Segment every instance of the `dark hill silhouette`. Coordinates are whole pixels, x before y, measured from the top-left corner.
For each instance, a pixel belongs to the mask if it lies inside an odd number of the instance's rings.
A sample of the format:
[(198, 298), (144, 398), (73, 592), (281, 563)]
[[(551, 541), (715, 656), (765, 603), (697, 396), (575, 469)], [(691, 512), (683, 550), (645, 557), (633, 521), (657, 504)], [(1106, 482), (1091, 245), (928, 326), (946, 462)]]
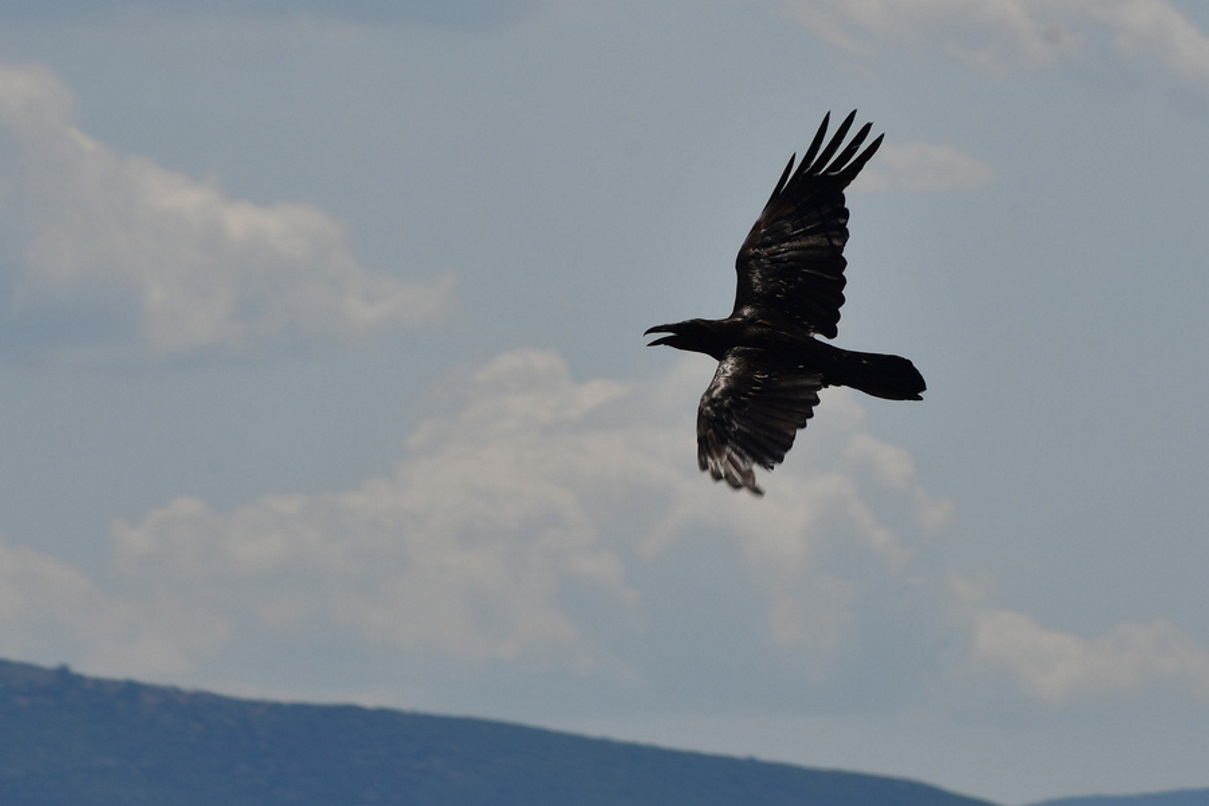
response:
[(0, 661), (0, 803), (15, 806), (237, 806), (403, 804), (410, 806), (666, 806), (677, 803), (698, 806), (988, 806), (988, 802), (957, 795), (918, 782), (655, 748), (476, 719), (443, 717), (379, 709), (249, 701), (167, 687), (84, 677), (71, 671)]

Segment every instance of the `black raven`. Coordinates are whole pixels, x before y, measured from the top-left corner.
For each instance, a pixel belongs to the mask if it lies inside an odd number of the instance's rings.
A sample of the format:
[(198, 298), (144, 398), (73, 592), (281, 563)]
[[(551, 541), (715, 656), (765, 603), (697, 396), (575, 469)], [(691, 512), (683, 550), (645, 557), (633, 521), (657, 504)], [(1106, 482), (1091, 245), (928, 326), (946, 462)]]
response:
[(668, 334), (650, 343), (709, 354), (720, 363), (699, 404), (697, 426), (699, 468), (735, 488), (762, 495), (752, 471), (754, 463), (771, 470), (792, 446), (797, 430), (806, 426), (823, 387), (844, 385), (887, 400), (920, 400), (926, 382), (908, 358), (844, 350), (815, 339), (814, 334), (835, 338), (844, 296), (846, 258), (841, 254), (849, 236), (844, 191), (881, 144), (882, 134), (858, 154), (872, 124), (867, 122), (840, 151), (855, 118), (855, 110), (845, 119), (824, 148), (828, 114), (795, 171), (793, 155), (736, 257), (737, 291), (731, 316), (720, 320), (694, 319), (650, 328), (646, 333)]

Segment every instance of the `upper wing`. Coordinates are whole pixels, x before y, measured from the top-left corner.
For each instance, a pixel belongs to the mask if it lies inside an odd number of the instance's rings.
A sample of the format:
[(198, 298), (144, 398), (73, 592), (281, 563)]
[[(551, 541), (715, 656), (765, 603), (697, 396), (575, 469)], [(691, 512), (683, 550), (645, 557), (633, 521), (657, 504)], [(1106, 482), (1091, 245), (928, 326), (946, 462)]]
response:
[(770, 198), (735, 259), (738, 281), (734, 311), (730, 314), (798, 328), (834, 339), (843, 301), (845, 259), (841, 254), (848, 238), (848, 217), (843, 191), (880, 146), (884, 135), (879, 135), (861, 154), (857, 154), (872, 125), (865, 124), (842, 151), (836, 155), (855, 118), (855, 110), (843, 121), (828, 144), (820, 151), (830, 116), (826, 117), (795, 172), (792, 156)]
[(752, 467), (756, 464), (768, 469), (781, 462), (793, 443), (797, 430), (805, 427), (819, 401), (818, 392), (824, 385), (820, 373), (807, 371), (801, 366), (774, 359), (765, 351), (741, 347), (729, 350), (719, 364), (716, 373), (699, 404), (697, 428), (699, 468), (709, 471), (714, 480), (724, 480), (733, 488), (745, 487), (758, 496), (764, 493), (756, 484)]

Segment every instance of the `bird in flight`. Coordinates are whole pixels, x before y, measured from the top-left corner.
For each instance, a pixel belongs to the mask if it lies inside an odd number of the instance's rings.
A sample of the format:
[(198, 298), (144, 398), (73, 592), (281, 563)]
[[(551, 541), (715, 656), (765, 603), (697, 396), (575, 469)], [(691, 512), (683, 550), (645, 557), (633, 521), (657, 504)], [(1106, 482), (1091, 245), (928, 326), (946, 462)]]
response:
[(737, 285), (734, 307), (727, 319), (694, 319), (652, 327), (645, 334), (666, 334), (650, 343), (708, 354), (720, 363), (699, 403), (697, 423), (698, 465), (715, 479), (760, 496), (764, 491), (755, 482), (754, 464), (771, 471), (792, 446), (797, 430), (806, 426), (825, 386), (847, 386), (883, 399), (920, 400), (926, 382), (908, 358), (844, 350), (814, 338), (816, 334), (832, 339), (836, 336), (845, 283), (843, 249), (849, 237), (844, 191), (881, 145), (884, 134), (860, 150), (873, 124), (867, 122), (841, 150), (855, 117), (855, 110), (844, 120), (824, 147), (830, 114), (826, 116), (795, 171), (792, 155), (770, 198), (741, 247), (736, 259)]

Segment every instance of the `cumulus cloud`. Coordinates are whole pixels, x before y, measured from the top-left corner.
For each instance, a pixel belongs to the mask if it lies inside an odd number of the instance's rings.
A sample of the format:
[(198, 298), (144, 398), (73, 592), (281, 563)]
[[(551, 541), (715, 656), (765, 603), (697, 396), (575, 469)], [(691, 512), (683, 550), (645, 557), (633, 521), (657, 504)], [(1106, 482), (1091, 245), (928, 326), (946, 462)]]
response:
[(976, 672), (1006, 675), (1028, 697), (1050, 705), (1137, 693), (1151, 687), (1175, 688), (1202, 702), (1209, 702), (1209, 653), (1176, 626), (1165, 620), (1123, 622), (1100, 636), (1086, 638), (1075, 633), (1042, 627), (1028, 614), (1008, 610), (988, 609), (975, 614), (970, 668)]
[(925, 192), (968, 191), (990, 185), (995, 179), (994, 170), (985, 162), (951, 144), (939, 144), (918, 141), (898, 144), (887, 144), (880, 149), (876, 160), (864, 170), (852, 187), (867, 190), (901, 190)]
[(788, 13), (831, 43), (852, 51), (864, 51), (875, 41), (896, 41), (919, 48), (938, 37), (950, 54), (984, 69), (999, 70), (1022, 65), (1050, 65), (1060, 52), (1074, 46), (1060, 35), (1060, 30), (1038, 20), (1029, 0), (998, 0), (974, 4), (953, 0), (875, 0), (859, 3), (845, 3), (840, 1), (806, 2), (791, 0), (785, 6)]
[[(0, 540), (0, 631), (3, 635), (3, 652), (16, 657), (36, 657), (65, 645), (83, 646), (85, 653), (91, 648), (88, 636), (93, 629), (103, 625), (89, 624), (90, 620), (111, 609), (103, 593), (83, 571), (66, 562), (28, 547), (6, 545)], [(99, 633), (109, 633), (109, 629), (98, 629)]]
[(367, 270), (350, 254), (343, 226), (316, 207), (298, 203), (259, 204), (229, 197), (215, 180), (199, 181), (142, 157), (118, 155), (74, 127), (71, 90), (47, 69), (0, 67), (0, 207), (5, 215), (0, 237), (8, 257), (2, 266), (10, 292), (6, 317), (10, 344), (30, 341), (84, 358), (133, 357), (161, 358), (201, 350), (241, 353), (297, 338), (351, 338), (383, 328), (423, 324), (441, 313), (451, 296), (451, 277), (409, 283)]
[(785, 7), (788, 14), (831, 43), (849, 51), (866, 52), (883, 43), (892, 42), (919, 49), (938, 46), (970, 66), (996, 73), (1023, 68), (1044, 68), (1095, 53), (1110, 54), (1115, 60), (1150, 62), (1204, 89), (1209, 89), (1209, 38), (1167, 0), (990, 0), (973, 4), (956, 0), (871, 0), (855, 3), (838, 0), (787, 0)]
[(709, 368), (689, 357), (656, 383), (575, 378), (557, 352), (519, 349), (499, 356), (455, 382), (457, 397), (415, 429), (394, 471), (345, 491), (269, 495), (226, 512), (192, 497), (179, 497), (134, 519), (113, 522), (108, 568), (88, 572), (28, 548), (0, 547), (0, 653), (69, 661), (91, 671), (134, 676), (192, 675), (209, 667), (236, 679), (262, 646), (286, 646), (306, 657), (396, 658), (411, 668), (435, 662), (470, 676), (487, 666), (590, 682), (594, 689), (644, 690), (702, 707), (721, 686), (743, 686), (779, 706), (800, 700), (806, 686), (830, 705), (872, 669), (896, 670), (853, 696), (926, 700), (945, 673), (993, 684), (981, 696), (997, 703), (1008, 690), (1047, 704), (1131, 696), (1153, 685), (1178, 685), (1187, 696), (1209, 699), (1209, 655), (1168, 622), (1126, 623), (1091, 639), (1046, 628), (1025, 614), (995, 608), (972, 586), (951, 584), (935, 550), (945, 540), (953, 504), (926, 491), (906, 450), (874, 436), (855, 395), (831, 389), (789, 461), (768, 479), (765, 500), (736, 494), (698, 474), (693, 453), (693, 407)]
[(226, 627), (211, 613), (199, 612), (185, 619), (174, 613), (170, 625), (156, 607), (140, 609), (129, 595), (109, 589), (106, 581), (62, 559), (26, 546), (11, 546), (0, 540), (0, 656), (57, 663), (67, 659), (80, 659), (100, 670), (132, 670), (150, 678), (186, 672), (217, 646)]
[(774, 508), (712, 484), (697, 472), (693, 450), (693, 405), (703, 380), (701, 364), (687, 361), (666, 379), (648, 386), (605, 379), (575, 380), (557, 352), (524, 350), (501, 355), (463, 380), (463, 403), (419, 425), (394, 473), (342, 492), (266, 496), (227, 513), (194, 498), (177, 498), (133, 521), (112, 524), (112, 566), (105, 577), (72, 576), (92, 588), (91, 612), (110, 614), (108, 650), (91, 658), (107, 665), (123, 651), (162, 669), (245, 652), (271, 635), (345, 642), (411, 655), (467, 663), (495, 662), (597, 675), (616, 682), (641, 678), (642, 645), (682, 640), (667, 632), (679, 616), (699, 612), (698, 580), (689, 577), (683, 590), (666, 582), (702, 559), (727, 571), (720, 587), (708, 591), (713, 602), (729, 602), (731, 593), (759, 604), (739, 617), (773, 655), (819, 679), (850, 650), (868, 597), (867, 578), (894, 580), (911, 562), (913, 547), (883, 518), (879, 496), (904, 497), (921, 525), (947, 508), (922, 490), (908, 459), (887, 444), (859, 436), (864, 414), (842, 391), (825, 401), (836, 429), (812, 426), (814, 449), (840, 467), (805, 474), (783, 467), (769, 483)]

